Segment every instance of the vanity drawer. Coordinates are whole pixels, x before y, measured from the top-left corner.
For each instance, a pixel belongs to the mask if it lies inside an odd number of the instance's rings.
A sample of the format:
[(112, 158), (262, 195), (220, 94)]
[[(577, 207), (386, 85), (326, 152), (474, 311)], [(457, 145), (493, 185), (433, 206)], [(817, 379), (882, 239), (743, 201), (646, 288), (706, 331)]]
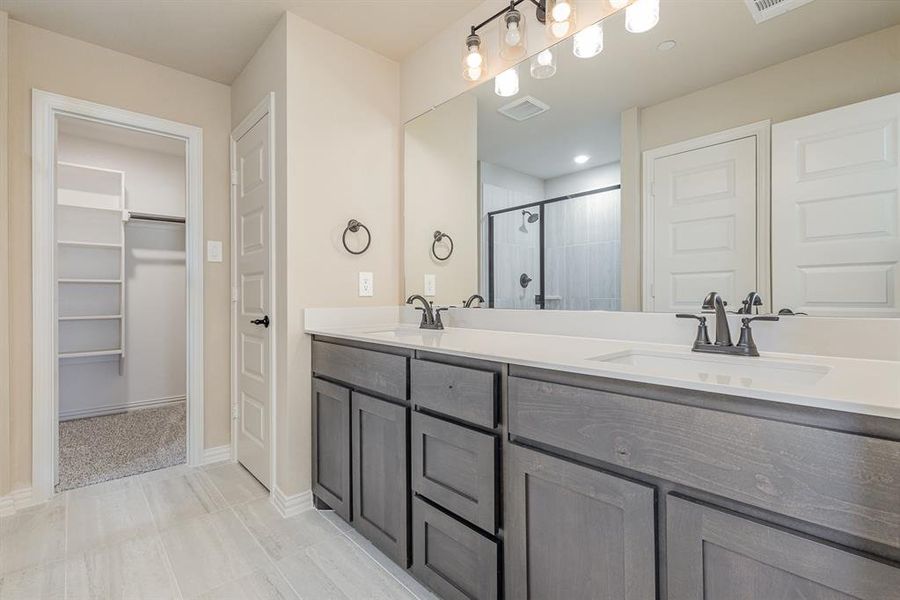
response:
[(509, 430), (512, 435), (661, 478), (832, 529), (900, 548), (900, 443), (892, 441), (601, 391), (514, 377), (509, 378)]
[(412, 416), (412, 489), (437, 504), (491, 533), (496, 532), (497, 508), (497, 463), (498, 441), (495, 436), (483, 433), (415, 411)]
[(322, 376), (343, 382), (355, 387), (403, 400), (407, 400), (407, 357), (403, 356), (319, 341), (312, 341), (312, 367), (314, 375)]
[(490, 600), (498, 597), (498, 547), (496, 542), (484, 536), (418, 498), (413, 498), (413, 563), (411, 570), (415, 577), (437, 592), (440, 597), (449, 600)]
[(411, 359), (410, 364), (411, 394), (414, 405), (487, 428), (495, 428), (498, 422), (497, 373), (416, 359)]

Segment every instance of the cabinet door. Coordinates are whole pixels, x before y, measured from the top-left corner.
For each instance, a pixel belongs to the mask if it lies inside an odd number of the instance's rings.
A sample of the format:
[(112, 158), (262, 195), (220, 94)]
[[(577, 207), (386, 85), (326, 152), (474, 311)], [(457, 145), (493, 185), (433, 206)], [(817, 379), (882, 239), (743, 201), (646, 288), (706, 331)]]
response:
[(407, 434), (408, 428), (408, 408), (358, 393), (352, 395), (352, 426), (353, 526), (393, 560), (405, 568), (408, 564), (408, 510), (409, 498)]
[(332, 508), (342, 518), (349, 521), (351, 516), (350, 439), (350, 393), (348, 389), (317, 379), (313, 379), (312, 398), (312, 469), (313, 493)]
[(552, 598), (606, 600), (655, 600), (656, 593), (654, 489), (649, 487), (518, 446), (508, 445), (506, 455), (508, 459), (505, 496), (507, 521), (506, 588), (511, 599), (543, 600)]
[(826, 600), (900, 600), (900, 569), (758, 522), (675, 497), (670, 496), (667, 501), (667, 558), (668, 596), (670, 600), (731, 600), (740, 598)]

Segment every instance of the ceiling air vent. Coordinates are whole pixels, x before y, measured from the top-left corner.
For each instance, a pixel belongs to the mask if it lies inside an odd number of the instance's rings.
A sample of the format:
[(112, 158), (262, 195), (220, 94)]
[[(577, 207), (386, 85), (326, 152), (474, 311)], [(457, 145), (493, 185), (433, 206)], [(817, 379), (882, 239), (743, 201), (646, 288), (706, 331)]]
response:
[(549, 110), (549, 106), (533, 97), (529, 96), (525, 96), (499, 108), (498, 112), (516, 121), (523, 121), (534, 117)]
[(760, 23), (768, 20), (800, 7), (812, 1), (813, 0), (744, 0), (756, 23)]

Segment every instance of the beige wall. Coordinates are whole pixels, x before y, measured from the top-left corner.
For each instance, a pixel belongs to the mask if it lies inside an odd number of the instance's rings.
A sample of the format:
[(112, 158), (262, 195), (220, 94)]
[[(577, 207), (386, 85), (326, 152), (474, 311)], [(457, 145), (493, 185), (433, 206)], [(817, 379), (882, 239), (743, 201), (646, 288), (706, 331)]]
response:
[(7, 144), (8, 112), (8, 15), (0, 10), (0, 498), (10, 490), (10, 471), (9, 452), (10, 448), (9, 395), (9, 285), (8, 235), (9, 231), (8, 210)]
[[(31, 89), (36, 88), (194, 125), (203, 128), (204, 238), (224, 241), (226, 258), (228, 254), (229, 227), (228, 140), (231, 119), (229, 87), (214, 82), (18, 22), (9, 21), (10, 64), (9, 141), (10, 206), (9, 225), (10, 229), (11, 401), (12, 487), (29, 486), (31, 477)], [(230, 296), (229, 262), (205, 264), (205, 436), (204, 445), (208, 448), (230, 443), (229, 324)]]
[[(401, 81), (400, 106), (401, 122), (405, 122), (450, 99), (479, 83), (463, 81), (461, 64), (463, 48), (471, 26), (481, 22), (509, 4), (508, 0), (487, 0), (453, 24), (443, 29), (428, 42), (401, 61)], [(513, 62), (505, 62), (499, 58), (498, 51), (500, 21), (496, 21), (478, 32), (488, 53), (488, 72), (482, 81), (512, 66)], [(520, 6), (527, 24), (528, 47), (532, 56), (557, 41), (548, 36), (544, 27), (534, 17), (534, 7), (530, 2)], [(615, 12), (607, 0), (579, 0), (577, 4), (577, 29), (583, 28)]]
[[(478, 291), (478, 231), (477, 100), (473, 95), (467, 94), (458, 97), (406, 125), (404, 131), (404, 264), (405, 296), (423, 293), (425, 273), (436, 275), (436, 295), (432, 299), (437, 305), (457, 304)], [(446, 232), (454, 241), (454, 252), (447, 261), (439, 261), (431, 255), (434, 230)]]
[[(375, 306), (398, 303), (400, 294), (399, 161), (399, 65), (289, 13), (288, 12), (232, 86), (232, 117), (234, 126), (268, 91), (276, 92), (276, 236), (277, 260), (275, 325), (277, 336), (276, 378), (277, 412), (276, 435), (276, 486), (289, 496), (310, 489), (310, 344), (303, 330), (303, 309), (307, 307), (340, 306)], [(341, 235), (350, 217), (364, 222), (374, 235), (370, 249), (360, 257), (348, 254), (341, 245)], [(375, 276), (375, 296), (368, 298), (357, 297), (357, 273), (370, 270)]]

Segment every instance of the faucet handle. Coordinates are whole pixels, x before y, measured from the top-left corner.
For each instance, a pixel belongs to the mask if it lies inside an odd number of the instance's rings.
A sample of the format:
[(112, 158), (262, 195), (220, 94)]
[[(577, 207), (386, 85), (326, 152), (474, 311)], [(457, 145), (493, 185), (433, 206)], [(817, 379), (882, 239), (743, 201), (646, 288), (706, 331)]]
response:
[(695, 319), (699, 321), (697, 333), (694, 344), (695, 348), (699, 345), (709, 345), (710, 343), (707, 325), (707, 317), (702, 315), (697, 315), (685, 313), (677, 313), (675, 318), (686, 318)]
[(752, 317), (744, 317), (741, 319), (742, 325), (739, 340), (736, 347), (746, 352), (747, 356), (759, 356), (758, 350), (752, 335), (750, 324), (753, 321), (780, 321), (779, 317), (774, 315), (760, 315)]
[(448, 306), (444, 307), (440, 307), (436, 308), (434, 312), (435, 318), (435, 329), (444, 329), (441, 316), (441, 312), (447, 311), (451, 308), (455, 308), (452, 306)]
[(753, 321), (779, 321), (781, 317), (774, 315), (758, 315), (751, 317), (743, 317), (741, 320), (743, 324), (748, 324)]

